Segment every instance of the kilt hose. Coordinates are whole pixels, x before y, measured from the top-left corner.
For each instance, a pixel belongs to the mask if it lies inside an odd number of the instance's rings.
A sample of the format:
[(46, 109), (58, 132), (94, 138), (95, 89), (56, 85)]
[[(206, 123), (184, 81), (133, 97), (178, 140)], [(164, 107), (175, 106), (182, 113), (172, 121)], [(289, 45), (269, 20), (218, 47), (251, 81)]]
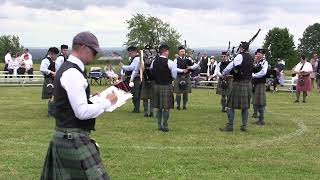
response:
[(57, 129), (54, 133), (53, 138), (50, 143), (41, 176), (41, 180), (50, 180), (61, 179), (65, 180), (86, 179), (110, 179), (103, 164), (101, 160), (100, 155), (98, 148), (93, 140), (89, 138), (89, 133), (80, 129), (72, 129), (68, 128), (66, 129)]
[[(53, 90), (54, 88), (53, 86), (54, 80), (50, 78), (46, 77), (45, 76), (42, 90), (42, 99), (49, 99), (51, 98), (53, 94)], [(50, 84), (52, 85), (49, 85)]]
[(252, 87), (251, 80), (244, 80), (240, 81), (233, 81), (233, 82), (230, 94), (229, 94), (227, 102), (227, 107), (233, 109), (249, 109), (250, 107), (250, 103), (252, 92)]
[(154, 87), (154, 108), (162, 109), (166, 109), (166, 110), (175, 108), (174, 107), (174, 103), (173, 88), (171, 84), (167, 85), (163, 85), (155, 84)]
[[(181, 94), (189, 93), (193, 92), (191, 90), (191, 80), (190, 75), (177, 75), (177, 77), (174, 81), (174, 93)], [(186, 86), (183, 90), (179, 85), (181, 81), (186, 81)]]
[(264, 106), (266, 106), (266, 87), (265, 83), (259, 83), (255, 85), (254, 86), (252, 102), (253, 105)]
[(153, 98), (154, 90), (154, 81), (148, 82), (147, 82), (143, 79), (143, 80), (141, 84), (141, 92), (140, 99), (149, 99)]

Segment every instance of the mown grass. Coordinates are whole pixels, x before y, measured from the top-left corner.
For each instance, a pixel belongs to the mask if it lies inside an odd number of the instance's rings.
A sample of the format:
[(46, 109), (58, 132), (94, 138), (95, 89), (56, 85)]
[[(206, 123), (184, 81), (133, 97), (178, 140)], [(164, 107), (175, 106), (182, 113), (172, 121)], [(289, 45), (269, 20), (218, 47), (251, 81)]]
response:
[[(106, 113), (98, 118), (96, 126), (97, 131), (92, 134), (101, 147), (101, 156), (112, 179), (320, 179), (320, 126), (319, 95), (315, 92), (310, 95), (306, 104), (293, 104), (294, 94), (290, 93), (267, 93), (268, 105), (266, 109), (266, 126), (258, 127), (250, 124), (248, 133), (240, 132), (240, 111), (236, 112), (236, 120), (235, 131), (230, 133), (223, 133), (218, 131), (218, 127), (223, 127), (226, 122), (226, 114), (220, 112), (219, 104), (220, 100), (213, 90), (203, 89), (194, 89), (190, 97), (187, 111), (171, 110), (169, 126), (174, 130), (168, 133), (164, 133), (157, 130), (156, 118), (144, 118), (142, 114), (131, 114), (132, 104), (129, 103), (112, 113)], [(41, 93), (41, 87), (0, 87), (0, 95), (0, 138), (0, 179), (39, 179), (47, 149), (55, 124), (54, 119), (46, 118), (47, 106), (47, 101), (40, 99)], [(106, 87), (93, 87), (92, 92), (99, 91)], [(253, 122), (252, 117), (249, 122)]]

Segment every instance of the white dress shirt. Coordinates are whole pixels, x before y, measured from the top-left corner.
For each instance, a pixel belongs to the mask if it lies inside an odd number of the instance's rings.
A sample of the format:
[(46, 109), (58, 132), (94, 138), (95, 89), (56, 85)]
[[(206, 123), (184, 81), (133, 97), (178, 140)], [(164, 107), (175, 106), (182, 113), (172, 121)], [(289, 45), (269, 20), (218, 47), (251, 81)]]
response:
[(242, 64), (243, 58), (242, 54), (238, 54), (231, 63), (229, 63), (227, 67), (223, 70), (222, 74), (228, 74), (234, 67)]
[(47, 58), (46, 58), (42, 60), (40, 66), (40, 70), (43, 74), (48, 75), (52, 72), (54, 72), (48, 69), (50, 65), (50, 60)]
[(5, 64), (6, 64), (10, 63), (8, 62), (12, 60), (11, 54), (9, 53), (8, 52), (5, 56)]
[(8, 69), (18, 69), (19, 67), (19, 61), (18, 63), (17, 59), (13, 59), (9, 61), (8, 65)]
[(268, 63), (265, 59), (262, 61), (258, 63), (261, 64), (262, 68), (259, 72), (255, 73), (252, 73), (252, 77), (255, 78), (260, 78), (266, 75), (267, 73), (267, 72), (269, 65)]
[(64, 57), (59, 55), (56, 60), (55, 62), (56, 66), (55, 65), (56, 69), (56, 73), (58, 70), (64, 62)]
[(129, 65), (123, 65), (122, 68), (124, 71), (132, 71), (132, 72), (131, 76), (130, 81), (133, 81), (135, 77), (139, 74), (140, 70), (140, 57), (136, 56), (138, 57), (136, 57), (133, 59), (131, 64)]
[[(75, 68), (71, 68), (63, 72), (63, 73), (60, 79), (61, 84), (64, 89), (66, 90), (68, 97), (69, 101), (74, 112), (76, 117), (81, 120), (85, 120), (95, 118), (97, 117), (104, 112), (107, 108), (111, 106), (111, 102), (107, 99), (104, 101), (100, 103), (90, 104), (88, 104), (87, 100), (86, 91), (85, 91), (88, 86), (88, 83), (81, 72)], [(76, 57), (71, 55), (70, 55), (68, 59), (68, 61), (78, 65), (81, 70), (84, 71), (84, 65), (82, 61)]]

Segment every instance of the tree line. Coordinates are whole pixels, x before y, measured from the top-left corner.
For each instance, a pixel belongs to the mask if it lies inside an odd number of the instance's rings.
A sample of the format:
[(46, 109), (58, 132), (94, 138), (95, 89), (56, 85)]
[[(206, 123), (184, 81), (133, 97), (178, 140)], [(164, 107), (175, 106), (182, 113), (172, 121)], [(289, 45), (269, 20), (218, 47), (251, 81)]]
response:
[[(288, 28), (284, 28), (274, 27), (273, 29), (269, 30), (264, 40), (262, 47), (270, 52), (268, 55), (272, 65), (275, 63), (277, 58), (284, 59), (287, 63), (287, 68), (292, 68), (299, 60), (299, 55), (304, 54), (310, 58), (313, 53), (320, 53), (320, 23), (316, 23), (308, 26), (303, 33), (303, 37), (299, 39), (299, 43), (298, 47), (295, 47), (293, 36), (289, 31)], [(164, 43), (169, 45), (171, 52), (177, 52), (178, 47), (182, 45), (181, 34), (168, 23), (154, 16), (141, 14), (135, 14), (132, 18), (125, 21), (128, 27), (127, 40), (123, 45), (128, 46), (133, 45), (142, 50), (146, 45), (156, 46)], [(0, 56), (2, 60), (6, 53), (9, 49), (14, 54), (21, 51), (23, 47), (20, 43), (18, 35), (2, 35), (0, 38)], [(171, 53), (170, 58), (174, 59), (174, 53)], [(193, 50), (188, 49), (190, 53)]]

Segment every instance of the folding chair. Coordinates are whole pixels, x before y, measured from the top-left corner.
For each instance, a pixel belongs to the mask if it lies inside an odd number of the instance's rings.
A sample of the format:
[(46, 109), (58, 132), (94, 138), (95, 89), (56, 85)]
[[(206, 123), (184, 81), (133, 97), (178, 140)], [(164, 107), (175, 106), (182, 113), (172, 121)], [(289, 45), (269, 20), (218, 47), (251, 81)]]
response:
[(101, 85), (102, 83), (102, 77), (103, 79), (101, 69), (93, 69), (95, 70), (91, 70), (89, 73), (90, 84), (93, 85), (94, 81), (97, 85)]

